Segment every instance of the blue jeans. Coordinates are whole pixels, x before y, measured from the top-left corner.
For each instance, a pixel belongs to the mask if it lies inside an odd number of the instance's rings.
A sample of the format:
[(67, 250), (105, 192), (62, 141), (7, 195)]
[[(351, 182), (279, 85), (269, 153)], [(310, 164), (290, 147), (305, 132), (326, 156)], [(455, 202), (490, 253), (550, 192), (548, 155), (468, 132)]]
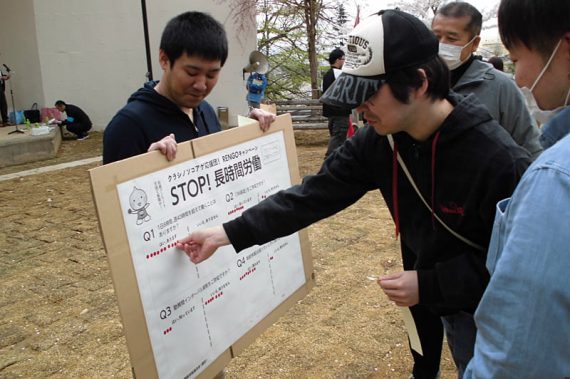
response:
[(476, 328), (473, 315), (465, 312), (460, 312), (455, 314), (441, 317), (448, 343), (453, 359), (458, 370), (458, 379), (462, 379), (467, 365), (473, 356), (476, 334)]

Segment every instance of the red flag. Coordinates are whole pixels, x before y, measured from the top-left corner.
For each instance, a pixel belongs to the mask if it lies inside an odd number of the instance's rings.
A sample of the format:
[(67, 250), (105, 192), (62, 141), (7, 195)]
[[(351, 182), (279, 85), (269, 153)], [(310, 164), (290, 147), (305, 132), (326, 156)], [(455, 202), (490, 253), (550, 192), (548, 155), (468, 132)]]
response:
[(355, 19), (354, 27), (355, 27), (359, 24), (360, 20), (360, 5), (357, 5), (357, 11)]

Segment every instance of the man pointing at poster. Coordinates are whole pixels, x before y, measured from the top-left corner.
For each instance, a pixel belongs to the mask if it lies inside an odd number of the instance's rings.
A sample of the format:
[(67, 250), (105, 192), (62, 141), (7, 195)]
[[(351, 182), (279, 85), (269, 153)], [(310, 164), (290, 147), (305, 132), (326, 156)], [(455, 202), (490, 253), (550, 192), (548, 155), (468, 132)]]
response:
[[(444, 323), (454, 359), (460, 374), (471, 357), (476, 332), (472, 316), (488, 281), (485, 259), (493, 224), (495, 203), (505, 195), (510, 195), (530, 161), (530, 154), (515, 143), (506, 131), (498, 125), (474, 96), (462, 97), (450, 92), (447, 67), (438, 55), (438, 41), (422, 22), (413, 16), (397, 10), (385, 10), (365, 19), (349, 34), (344, 71), (320, 100), (328, 104), (356, 109), (364, 114), (369, 124), (330, 154), (317, 174), (305, 178), (301, 184), (279, 192), (242, 213), (240, 217), (217, 227), (195, 231), (177, 244), (196, 264), (208, 258), (220, 247), (231, 243), (237, 252), (292, 233), (342, 210), (357, 201), (369, 191), (380, 190), (395, 222), (396, 230), (401, 236), (404, 271), (380, 278), (379, 284), (390, 299), (398, 305), (411, 307), (424, 352), (431, 360), (438, 359), (442, 341), (441, 316)], [(413, 372), (414, 378), (435, 378), (438, 372), (428, 372), (416, 361)], [(447, 322), (456, 324), (456, 328), (448, 328)], [(432, 323), (440, 327), (432, 330)]]

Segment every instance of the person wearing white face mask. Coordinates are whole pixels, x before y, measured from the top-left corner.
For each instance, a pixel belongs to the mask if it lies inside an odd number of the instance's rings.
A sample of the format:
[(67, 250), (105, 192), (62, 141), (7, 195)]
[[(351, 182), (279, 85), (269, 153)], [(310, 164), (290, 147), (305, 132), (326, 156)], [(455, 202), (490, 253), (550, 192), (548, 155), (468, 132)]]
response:
[(527, 109), (523, 96), (511, 78), (507, 75), (495, 69), (490, 64), (483, 62), (473, 54), (479, 47), (482, 22), (482, 14), (469, 3), (461, 2), (451, 2), (439, 8), (432, 22), (432, 29), (439, 41), (439, 55), (446, 63), (450, 69), (451, 86), (454, 91), (464, 95), (472, 93), (487, 107), (490, 113), (511, 135), (515, 142), (526, 149), (535, 159), (542, 150), (539, 140), (539, 129)]
[(467, 368), (464, 378), (524, 378), (528, 379), (567, 378), (570, 374), (570, 276), (568, 272), (570, 265), (570, 234), (566, 223), (570, 216), (570, 109), (568, 102), (570, 87), (570, 0), (502, 0), (498, 12), (499, 30), (501, 38), (515, 65), (515, 76), (517, 84), (528, 91), (546, 119), (551, 117), (543, 127), (543, 133), (549, 133), (551, 144), (526, 171), (511, 198), (498, 202), (492, 237), (487, 258), (487, 265), (491, 278), (475, 314), (477, 333), (474, 355)]
[(570, 86), (566, 91), (566, 97), (560, 105), (553, 109), (549, 109), (543, 110), (538, 104), (533, 94), (533, 92), (551, 65), (559, 50), (563, 40), (559, 40), (544, 66), (533, 83), (530, 88), (526, 86), (521, 87), (528, 108), (532, 116), (543, 126), (540, 138), (540, 143), (545, 150), (567, 134), (570, 130), (570, 123), (560, 122), (557, 118), (552, 122), (548, 122), (552, 119), (560, 112), (566, 108), (570, 99)]

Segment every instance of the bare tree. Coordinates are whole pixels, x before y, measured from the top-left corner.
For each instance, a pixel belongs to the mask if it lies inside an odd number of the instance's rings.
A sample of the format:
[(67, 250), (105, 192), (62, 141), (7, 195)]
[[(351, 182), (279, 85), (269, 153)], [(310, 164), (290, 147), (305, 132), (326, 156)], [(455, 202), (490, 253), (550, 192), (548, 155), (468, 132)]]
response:
[[(399, 0), (389, 4), (390, 7), (399, 9), (414, 15), (427, 23), (431, 22), (439, 7), (447, 2), (444, 0)], [(496, 4), (488, 9), (477, 9), (482, 13), (484, 26), (485, 30), (485, 22), (496, 18), (498, 7), (498, 0)]]
[[(268, 75), (269, 83), (267, 96), (279, 98), (297, 96), (302, 96), (306, 90), (312, 98), (319, 98), (319, 58), (318, 49), (321, 36), (334, 25), (338, 24), (337, 18), (332, 16), (334, 10), (338, 9), (338, 0), (214, 0), (220, 3), (227, 3), (231, 11), (230, 15), (238, 32), (248, 32), (253, 17), (257, 16), (258, 49), (269, 57), (271, 64), (271, 70)], [(306, 84), (301, 83), (301, 77)], [(287, 80), (291, 82), (288, 87)]]
[(402, 1), (397, 1), (390, 4), (390, 7), (399, 9), (403, 11), (414, 15), (426, 23), (432, 19), (438, 8), (444, 1), (442, 0), (422, 0), (410, 1), (400, 0)]

